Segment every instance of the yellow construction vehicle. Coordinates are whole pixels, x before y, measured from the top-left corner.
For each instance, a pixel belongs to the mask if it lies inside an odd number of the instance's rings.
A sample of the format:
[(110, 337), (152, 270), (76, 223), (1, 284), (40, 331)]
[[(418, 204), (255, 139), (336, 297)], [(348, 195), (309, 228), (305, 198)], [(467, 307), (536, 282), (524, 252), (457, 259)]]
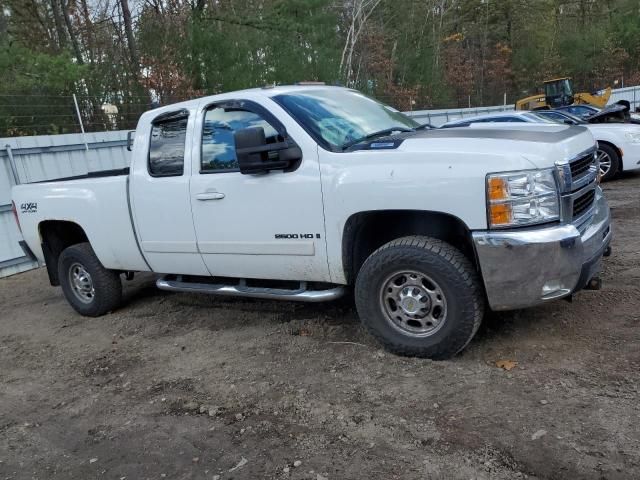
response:
[(574, 93), (571, 79), (567, 77), (561, 78), (544, 81), (544, 93), (527, 97), (516, 101), (516, 110), (527, 110), (546, 109), (575, 104), (588, 104), (602, 109), (607, 103), (611, 95), (611, 88), (609, 87), (595, 94), (584, 92)]

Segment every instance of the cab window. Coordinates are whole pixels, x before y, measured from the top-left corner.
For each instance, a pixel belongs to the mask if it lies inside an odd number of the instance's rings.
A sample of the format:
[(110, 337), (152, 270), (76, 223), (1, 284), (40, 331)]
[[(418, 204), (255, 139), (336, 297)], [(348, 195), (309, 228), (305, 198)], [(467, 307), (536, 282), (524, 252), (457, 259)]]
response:
[(225, 108), (221, 106), (212, 106), (205, 113), (203, 132), (202, 138), (201, 173), (218, 173), (239, 171), (238, 163), (235, 150), (234, 132), (245, 128), (260, 127), (264, 129), (267, 143), (275, 143), (283, 140), (280, 134), (267, 120), (257, 113), (251, 111), (234, 108)]
[(156, 120), (152, 124), (150, 144), (149, 149), (148, 170), (150, 175), (155, 177), (172, 176), (182, 176), (184, 169), (184, 158), (186, 134), (188, 116), (180, 116)]

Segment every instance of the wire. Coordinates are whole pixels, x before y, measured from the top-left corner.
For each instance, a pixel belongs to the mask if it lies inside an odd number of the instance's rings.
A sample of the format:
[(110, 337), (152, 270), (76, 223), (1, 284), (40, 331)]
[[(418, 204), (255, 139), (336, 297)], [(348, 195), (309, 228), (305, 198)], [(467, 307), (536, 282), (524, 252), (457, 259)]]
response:
[(40, 124), (38, 125), (12, 125), (7, 127), (4, 131), (15, 130), (21, 130), (19, 129), (30, 130), (44, 128), (50, 129), (66, 127), (73, 127), (79, 129), (79, 124)]
[[(71, 126), (79, 128), (79, 123), (50, 123), (48, 124), (36, 124), (14, 125), (6, 125), (2, 128), (5, 130), (24, 128), (28, 128), (30, 129), (42, 127), (52, 128), (53, 127), (60, 127)], [(113, 126), (110, 122), (83, 122), (83, 125), (87, 126), (88, 125)]]
[[(0, 97), (40, 97), (63, 98), (73, 98), (73, 95), (59, 95), (37, 94), (19, 94), (0, 94)], [(92, 98), (99, 99), (102, 101), (107, 100), (103, 97), (80, 94), (76, 94), (76, 98)], [(144, 98), (149, 100), (150, 96), (142, 95), (124, 95), (120, 98)]]
[(33, 114), (31, 115), (11, 115), (10, 114), (9, 119), (23, 118), (32, 118), (36, 117), (40, 119), (40, 118), (59, 117), (71, 117), (75, 118), (76, 116), (77, 115), (69, 114), (65, 115), (57, 114), (51, 114), (43, 115)]
[[(69, 105), (63, 104), (4, 104), (0, 103), (0, 108), (6, 107), (7, 108), (54, 108), (52, 107), (58, 108), (67, 106), (70, 108), (74, 108), (73, 104)], [(121, 108), (126, 110), (128, 106), (145, 107), (141, 105), (122, 104), (115, 107)], [(146, 109), (142, 108), (141, 111), (146, 111), (152, 108), (150, 104)]]
[[(33, 114), (17, 115), (5, 115), (5, 117), (12, 118), (29, 118), (36, 117), (40, 118), (57, 117), (70, 117), (77, 118), (77, 114), (59, 114), (37, 113), (31, 113)], [(114, 118), (124, 116), (140, 116), (145, 112), (116, 112), (112, 113), (104, 112), (96, 112), (95, 116), (104, 115), (109, 118)], [(84, 114), (82, 118), (93, 117), (94, 115), (88, 114)]]

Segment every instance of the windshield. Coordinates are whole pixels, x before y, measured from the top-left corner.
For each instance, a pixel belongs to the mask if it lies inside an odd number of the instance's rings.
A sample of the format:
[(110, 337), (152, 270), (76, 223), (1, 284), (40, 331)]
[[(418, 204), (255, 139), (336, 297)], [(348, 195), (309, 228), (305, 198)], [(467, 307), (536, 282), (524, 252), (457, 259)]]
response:
[(390, 134), (396, 131), (404, 131), (419, 127), (419, 123), (392, 108), (356, 91), (336, 88), (326, 89), (306, 90), (298, 93), (282, 94), (272, 98), (280, 105), (319, 143), (330, 150), (338, 151), (373, 134)]
[(578, 117), (577, 117), (566, 112), (559, 113), (557, 112), (549, 111), (545, 113), (540, 112), (540, 113), (529, 112), (531, 113), (528, 115), (534, 116), (548, 123), (555, 123), (566, 124), (567, 121), (572, 121), (576, 124), (584, 124), (588, 122), (586, 122)]

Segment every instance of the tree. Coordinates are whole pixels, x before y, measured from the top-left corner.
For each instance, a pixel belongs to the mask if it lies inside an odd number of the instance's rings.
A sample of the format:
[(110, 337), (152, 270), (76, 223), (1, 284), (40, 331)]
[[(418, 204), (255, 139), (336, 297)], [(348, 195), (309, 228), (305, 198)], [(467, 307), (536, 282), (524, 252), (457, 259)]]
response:
[(128, 0), (120, 0), (120, 4), (122, 12), (124, 27), (126, 35), (132, 70), (136, 75), (138, 73), (140, 65), (136, 42)]
[(0, 47), (0, 131), (5, 135), (33, 135), (39, 133), (57, 133), (76, 132), (78, 125), (70, 95), (74, 92), (77, 84), (86, 72), (86, 67), (76, 64), (68, 54), (55, 55), (44, 53), (35, 53), (23, 46), (2, 42)]
[(353, 61), (358, 41), (367, 24), (368, 20), (382, 0), (351, 0), (345, 2), (346, 20), (347, 28), (342, 53), (339, 70), (340, 75), (348, 85), (352, 84), (354, 77)]
[[(634, 0), (318, 0), (0, 0), (0, 46), (5, 69), (0, 71), (1, 91), (16, 95), (11, 108), (5, 100), (3, 125), (37, 125), (44, 125), (42, 131), (65, 131), (70, 101), (61, 95), (77, 94), (87, 129), (131, 128), (142, 111), (149, 108), (151, 102), (164, 104), (201, 95), (278, 83), (314, 80), (351, 85), (402, 109), (493, 104), (502, 103), (504, 93), (512, 100), (536, 92), (547, 77), (572, 76), (577, 89), (592, 90), (615, 84), (640, 82), (640, 2)], [(36, 101), (19, 99), (48, 94), (54, 109), (36, 107)], [(101, 110), (104, 103), (117, 107), (117, 118), (106, 120)], [(33, 133), (35, 128), (11, 131)], [(30, 108), (25, 119), (21, 109)]]

